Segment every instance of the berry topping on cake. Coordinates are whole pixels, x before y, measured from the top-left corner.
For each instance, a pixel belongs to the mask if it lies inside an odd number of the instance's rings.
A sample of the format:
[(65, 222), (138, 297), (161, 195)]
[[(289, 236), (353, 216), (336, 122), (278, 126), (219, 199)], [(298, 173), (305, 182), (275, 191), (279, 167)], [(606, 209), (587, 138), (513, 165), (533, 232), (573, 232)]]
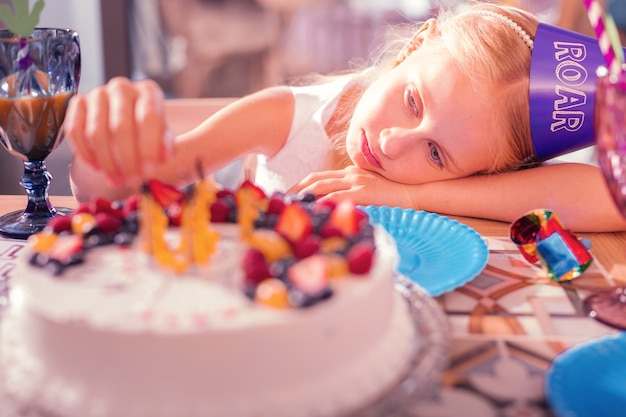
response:
[(246, 247), (242, 260), (243, 279), (241, 291), (252, 300), (276, 308), (309, 306), (332, 295), (332, 281), (346, 276), (365, 275), (371, 270), (375, 252), (374, 237), (366, 215), (350, 201), (317, 203), (313, 195), (291, 196), (278, 193), (268, 197), (261, 188), (246, 180), (237, 190), (218, 189), (207, 180), (198, 181), (194, 186), (182, 191), (156, 180), (146, 182), (143, 194), (131, 196), (124, 200), (112, 202), (99, 197), (86, 204), (80, 204), (72, 214), (54, 217), (43, 231), (30, 237), (32, 253), (31, 264), (52, 270), (55, 275), (60, 275), (66, 267), (81, 262), (92, 247), (104, 245), (130, 246), (137, 239), (141, 248), (151, 256), (159, 267), (170, 269), (182, 277), (187, 268), (209, 262), (220, 237), (213, 228), (212, 223), (231, 223), (239, 226), (241, 243)]

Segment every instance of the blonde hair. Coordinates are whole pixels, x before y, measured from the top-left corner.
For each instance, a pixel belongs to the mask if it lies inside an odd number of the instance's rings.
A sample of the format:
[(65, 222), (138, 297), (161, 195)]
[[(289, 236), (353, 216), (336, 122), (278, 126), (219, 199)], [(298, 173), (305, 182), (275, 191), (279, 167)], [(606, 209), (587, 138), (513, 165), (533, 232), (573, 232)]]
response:
[[(533, 38), (539, 22), (532, 14), (510, 6), (487, 3), (474, 3), (455, 11), (441, 10), (437, 16), (436, 30), (425, 40), (421, 47), (446, 49), (457, 61), (459, 66), (472, 82), (476, 90), (490, 95), (496, 109), (494, 123), (503, 138), (499, 149), (493, 149), (494, 159), (492, 166), (480, 174), (505, 172), (527, 167), (535, 164), (530, 127), (528, 94), (531, 51), (518, 32), (500, 18), (484, 11), (492, 12), (509, 18)], [(364, 90), (379, 76), (393, 67), (402, 52), (398, 45), (410, 45), (410, 38), (389, 42), (380, 53), (374, 65), (353, 75), (352, 86), (359, 92), (350, 100), (341, 100), (336, 110), (340, 117), (337, 121), (346, 129), (330, 135), (334, 146), (336, 167), (348, 166), (349, 161), (345, 153), (345, 135), (356, 103)], [(422, 25), (412, 25), (411, 34), (415, 34)]]

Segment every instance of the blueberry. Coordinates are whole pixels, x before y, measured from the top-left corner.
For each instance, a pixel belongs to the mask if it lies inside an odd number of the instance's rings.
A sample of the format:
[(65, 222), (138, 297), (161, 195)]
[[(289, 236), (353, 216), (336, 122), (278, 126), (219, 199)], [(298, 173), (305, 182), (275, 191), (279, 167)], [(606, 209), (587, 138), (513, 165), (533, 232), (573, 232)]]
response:
[(316, 201), (316, 197), (314, 194), (310, 193), (306, 193), (300, 198), (302, 202), (307, 203), (311, 203)]
[(255, 297), (256, 286), (252, 285), (244, 285), (243, 290), (244, 295), (250, 299), (254, 301)]
[(286, 257), (275, 262), (270, 265), (269, 269), (271, 275), (285, 282), (288, 286), (292, 285), (288, 282), (287, 275), (288, 270), (297, 260), (293, 257)]
[(116, 200), (112, 202), (111, 203), (111, 208), (115, 210), (123, 210), (125, 204), (125, 200)]
[(85, 249), (90, 249), (99, 246), (109, 245), (109, 244), (113, 243), (113, 236), (110, 234), (91, 234), (85, 236), (84, 245)]
[(310, 306), (316, 302), (315, 298), (308, 294), (293, 288), (289, 290), (288, 296), (288, 300), (290, 305), (296, 308), (302, 308)]
[(44, 269), (54, 276), (58, 276), (62, 274), (64, 267), (61, 262), (55, 259), (49, 259), (47, 263), (44, 267)]
[(81, 264), (84, 262), (84, 254), (83, 252), (79, 252), (71, 256), (65, 261), (62, 263), (63, 267), (76, 265)]
[(131, 212), (124, 218), (121, 226), (121, 230), (133, 234), (137, 234), (139, 230), (139, 216), (138, 212)]
[(230, 210), (228, 214), (227, 221), (229, 223), (237, 223), (238, 217), (238, 213), (236, 208), (234, 208)]
[(47, 264), (49, 260), (48, 256), (42, 253), (36, 252), (34, 252), (29, 259), (29, 263), (33, 266), (39, 267), (43, 267)]
[(255, 228), (264, 229), (274, 229), (278, 220), (280, 216), (278, 214), (274, 214), (260, 213), (259, 217), (255, 223)]
[(123, 231), (118, 233), (114, 236), (113, 241), (117, 245), (126, 247), (131, 246), (135, 236), (133, 233), (131, 233)]

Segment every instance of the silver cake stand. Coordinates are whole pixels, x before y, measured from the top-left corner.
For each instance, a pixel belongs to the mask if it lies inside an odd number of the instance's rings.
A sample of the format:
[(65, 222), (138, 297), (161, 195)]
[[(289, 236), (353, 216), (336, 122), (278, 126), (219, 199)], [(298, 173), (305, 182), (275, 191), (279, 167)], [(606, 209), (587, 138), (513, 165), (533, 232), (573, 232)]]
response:
[(375, 401), (362, 407), (347, 417), (416, 417), (408, 410), (421, 400), (434, 398), (440, 389), (442, 374), (448, 365), (450, 337), (447, 320), (442, 310), (435, 300), (419, 286), (404, 276), (396, 275), (394, 279), (394, 287), (403, 297), (407, 304), (408, 312), (412, 320), (416, 334), (413, 355), (404, 373), (399, 375), (398, 382)]

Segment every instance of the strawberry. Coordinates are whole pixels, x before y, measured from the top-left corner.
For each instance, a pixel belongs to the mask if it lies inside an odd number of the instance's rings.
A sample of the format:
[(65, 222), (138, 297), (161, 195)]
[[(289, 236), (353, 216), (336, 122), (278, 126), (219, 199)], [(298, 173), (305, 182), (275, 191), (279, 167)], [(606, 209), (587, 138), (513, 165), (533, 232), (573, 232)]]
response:
[(344, 200), (339, 202), (331, 214), (329, 219), (328, 224), (337, 228), (347, 237), (352, 236), (359, 231), (361, 222), (368, 219), (367, 214), (357, 208), (353, 202), (349, 200)]
[(306, 294), (318, 294), (323, 292), (329, 287), (329, 281), (327, 273), (327, 266), (325, 256), (321, 255), (312, 255), (293, 264), (287, 273), (288, 278), (292, 285), (298, 290)]
[(267, 199), (265, 192), (259, 187), (249, 180), (245, 180), (240, 186), (238, 190), (237, 190), (235, 194), (237, 196), (237, 200), (238, 204), (241, 193), (249, 193), (248, 196), (250, 196), (253, 201), (261, 201)]
[(175, 202), (182, 202), (184, 198), (184, 193), (176, 188), (170, 185), (155, 179), (152, 179), (147, 182), (146, 186), (155, 200), (160, 205), (164, 208), (169, 206)]
[(336, 208), (337, 204), (335, 201), (329, 200), (321, 200), (316, 202), (314, 209), (317, 211), (332, 211)]
[(276, 231), (292, 243), (295, 243), (302, 240), (312, 232), (313, 226), (310, 216), (306, 210), (299, 204), (295, 202), (293, 202), (286, 205), (282, 213), (278, 219), (275, 228)]
[(54, 245), (50, 250), (49, 255), (51, 259), (57, 260), (63, 263), (68, 262), (83, 249), (84, 240), (82, 236), (75, 234), (69, 234), (65, 235), (60, 235), (57, 239)]

